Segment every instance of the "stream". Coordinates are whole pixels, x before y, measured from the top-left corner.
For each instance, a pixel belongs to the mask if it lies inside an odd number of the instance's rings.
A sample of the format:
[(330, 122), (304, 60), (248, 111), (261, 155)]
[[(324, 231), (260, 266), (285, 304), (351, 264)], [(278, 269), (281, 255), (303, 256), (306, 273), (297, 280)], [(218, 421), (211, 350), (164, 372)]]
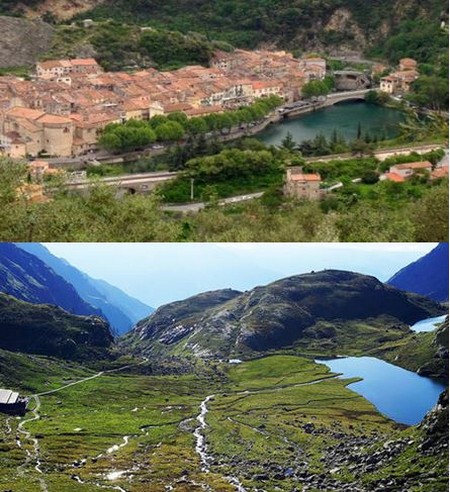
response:
[[(35, 421), (40, 419), (39, 409), (40, 410), (41, 403), (38, 395), (34, 395), (31, 397), (35, 400), (36, 406), (33, 408), (32, 413), (33, 417), (20, 422), (17, 428), (18, 433), (22, 434), (26, 440), (30, 441), (33, 446), (33, 450), (32, 454), (27, 448), (26, 453), (27, 456), (24, 463), (18, 467), (18, 474), (23, 477), (25, 474), (25, 469), (29, 462), (34, 460), (35, 464), (34, 468), (39, 474), (43, 475), (41, 468), (40, 452), (39, 443), (37, 439), (31, 436), (31, 433), (24, 429), (24, 425), (29, 422)], [(48, 492), (47, 484), (43, 478), (39, 476), (39, 481), (42, 492)], [(18, 447), (23, 447), (20, 438), (18, 437), (16, 442), (17, 442)]]
[[(40, 396), (50, 395), (72, 386), (77, 385), (96, 378), (108, 373), (118, 372), (135, 365), (143, 365), (149, 360), (145, 357), (142, 361), (136, 364), (130, 364), (114, 369), (102, 371), (77, 381), (66, 384), (55, 389), (31, 395), (30, 398), (34, 399), (36, 404), (31, 412), (33, 416), (20, 422), (17, 428), (18, 434), (15, 442), (20, 449), (22, 446), (22, 441), (20, 438), (20, 434), (24, 435), (24, 439), (30, 441), (33, 446), (33, 453), (26, 449), (26, 459), (18, 468), (18, 473), (21, 477), (25, 476), (27, 466), (32, 461), (36, 462), (34, 469), (40, 474), (39, 481), (42, 492), (48, 492), (48, 488), (43, 476), (44, 474), (41, 468), (40, 449), (38, 439), (31, 436), (31, 433), (23, 428), (26, 424), (40, 419), (39, 411), (41, 406)], [(123, 488), (117, 485), (109, 485), (99, 482), (85, 482), (78, 476), (74, 474), (73, 479), (80, 483), (94, 483), (96, 487), (104, 488), (126, 492)], [(130, 436), (124, 436), (121, 444), (115, 445), (109, 448), (105, 453), (109, 454), (120, 449), (128, 444)], [(124, 472), (115, 470), (105, 477), (109, 480), (113, 480), (120, 477)]]
[[(207, 404), (215, 397), (214, 393), (206, 397), (200, 404), (200, 412), (196, 418), (200, 425), (195, 429), (193, 434), (196, 440), (195, 450), (200, 457), (201, 463), (201, 470), (208, 473), (210, 470), (210, 464), (213, 460), (213, 456), (208, 454), (208, 447), (206, 443), (205, 430), (208, 425), (206, 422), (206, 416), (209, 411)], [(247, 390), (235, 393), (237, 395), (249, 395), (264, 392), (268, 392), (279, 391), (287, 387), (296, 387), (313, 385), (327, 380), (336, 378), (337, 374), (309, 382), (280, 386), (274, 388), (264, 388), (252, 391)], [(224, 476), (225, 480), (234, 485), (237, 492), (247, 492), (247, 490), (236, 476)]]

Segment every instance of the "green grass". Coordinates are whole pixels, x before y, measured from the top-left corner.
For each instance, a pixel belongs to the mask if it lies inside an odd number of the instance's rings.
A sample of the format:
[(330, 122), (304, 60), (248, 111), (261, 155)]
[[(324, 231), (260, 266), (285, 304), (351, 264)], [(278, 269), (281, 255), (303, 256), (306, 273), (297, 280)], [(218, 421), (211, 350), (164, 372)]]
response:
[[(34, 452), (31, 443), (23, 440), (23, 448), (16, 447), (15, 436), (19, 420), (0, 415), (0, 488), (21, 492), (33, 492), (40, 489), (39, 479), (44, 479), (49, 492), (98, 490), (97, 485), (119, 485), (131, 492), (159, 492), (172, 483), (177, 491), (201, 491), (201, 483), (215, 491), (231, 492), (236, 489), (224, 478), (231, 473), (239, 477), (246, 487), (260, 487), (262, 483), (252, 477), (272, 467), (306, 462), (310, 473), (329, 473), (321, 457), (349, 437), (374, 436), (364, 453), (371, 454), (383, 440), (409, 436), (419, 439), (419, 431), (414, 428), (404, 430), (378, 413), (372, 404), (346, 387), (354, 379), (342, 380), (334, 377), (327, 367), (304, 358), (291, 355), (274, 355), (234, 365), (199, 362), (193, 373), (181, 376), (148, 376), (133, 370), (107, 374), (65, 389), (52, 395), (41, 396), (40, 419), (26, 424), (25, 429), (38, 439), (44, 475), (37, 473), (34, 460), (26, 461), (26, 451)], [(90, 369), (50, 359), (0, 352), (1, 374), (6, 373), (6, 362), (15, 364), (16, 374), (0, 383), (29, 393), (45, 391), (92, 374)], [(202, 473), (193, 435), (200, 403), (209, 394), (215, 395), (208, 405), (206, 437), (208, 445), (215, 458), (210, 473)], [(444, 470), (445, 457), (439, 457), (434, 464), (427, 458), (419, 458), (413, 466), (410, 459), (418, 457), (411, 447), (384, 468), (359, 479), (367, 482), (393, 474), (400, 475), (410, 465), (411, 470), (429, 469), (434, 466)], [(298, 484), (289, 479), (275, 479), (273, 474), (264, 484), (265, 489), (291, 492)], [(343, 468), (337, 475), (342, 482), (354, 480), (353, 471)], [(107, 480), (106, 475), (116, 470), (128, 472), (113, 482)], [(128, 445), (108, 453), (108, 448), (123, 443), (123, 436), (130, 436)], [(317, 432), (309, 433), (303, 427), (312, 422)], [(71, 475), (78, 475), (86, 484), (76, 483)], [(184, 474), (189, 478), (187, 482), (177, 482)], [(81, 467), (72, 465), (83, 460)]]

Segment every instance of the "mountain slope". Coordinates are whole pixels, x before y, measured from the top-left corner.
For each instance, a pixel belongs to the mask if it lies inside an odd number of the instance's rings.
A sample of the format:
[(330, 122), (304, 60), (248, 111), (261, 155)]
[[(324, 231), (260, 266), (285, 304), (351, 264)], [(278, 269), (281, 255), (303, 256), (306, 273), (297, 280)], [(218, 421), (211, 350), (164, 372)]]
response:
[[(161, 307), (149, 317), (141, 321), (121, 343), (139, 352), (185, 354), (193, 353), (204, 356), (229, 356), (250, 351), (264, 351), (299, 344), (308, 347), (324, 340), (329, 348), (337, 349), (347, 344), (348, 339), (359, 334), (371, 340), (373, 344), (399, 338), (409, 331), (408, 324), (433, 315), (441, 314), (444, 310), (440, 305), (423, 297), (403, 292), (379, 282), (376, 278), (355, 273), (335, 270), (327, 270), (320, 272), (289, 277), (262, 287), (240, 294), (235, 291), (219, 291), (207, 293)], [(358, 346), (359, 340), (352, 340), (354, 347)]]
[(439, 29), (439, 18), (446, 9), (445, 3), (440, 0), (393, 0), (378, 0), (369, 2), (362, 0), (319, 0), (307, 2), (303, 0), (217, 0), (213, 2), (206, 0), (167, 0), (163, 2), (155, 0), (83, 0), (75, 2), (64, 0), (6, 0), (8, 7), (2, 11), (10, 13), (24, 11), (29, 18), (50, 11), (55, 18), (65, 19), (78, 13), (80, 18), (113, 19), (168, 28), (186, 33), (194, 31), (232, 43), (239, 47), (255, 47), (265, 43), (294, 49), (315, 50), (328, 47), (330, 51), (349, 50), (362, 50), (387, 38), (395, 32), (403, 21), (423, 21), (435, 24)]
[[(50, 49), (54, 33), (54, 27), (39, 20), (32, 21), (15, 17), (9, 17), (0, 15), (0, 31), (2, 35), (0, 42), (0, 68), (7, 67), (15, 67), (28, 66), (32, 65), (36, 62), (37, 58)], [(0, 5), (0, 13), (10, 13)], [(1, 4), (5, 3), (2, 0)]]
[(157, 27), (162, 26), (184, 32), (195, 31), (226, 41), (238, 47), (255, 47), (265, 44), (293, 49), (312, 50), (326, 49), (332, 52), (341, 52), (351, 50), (362, 51), (395, 33), (401, 21), (421, 19), (436, 21), (436, 29), (440, 28), (438, 21), (441, 11), (445, 9), (445, 4), (438, 0), (395, 0), (391, 2), (380, 0), (369, 2), (361, 0), (320, 0), (312, 2), (301, 0), (219, 0), (212, 2), (205, 0), (168, 0), (164, 2), (153, 0), (105, 0), (91, 11), (86, 13), (83, 17), (128, 19), (143, 23), (150, 23)]
[(441, 243), (429, 253), (418, 260), (408, 265), (395, 274), (387, 283), (393, 286), (406, 291), (424, 295), (437, 301), (444, 301), (448, 300), (449, 273), (449, 247), (448, 243)]
[(24, 251), (11, 243), (0, 243), (0, 291), (27, 302), (42, 304), (54, 304), (73, 314), (84, 315), (102, 315), (101, 311), (86, 302), (79, 296), (74, 287), (56, 273), (48, 266), (38, 258)]
[(39, 305), (21, 301), (5, 294), (0, 294), (0, 348), (11, 351), (55, 356), (67, 359), (92, 359), (106, 356), (113, 341), (107, 322), (97, 316), (77, 316), (70, 314), (58, 307), (50, 305)]
[(65, 260), (52, 255), (49, 250), (40, 244), (36, 243), (17, 243), (18, 247), (37, 257), (54, 270), (59, 275), (72, 285), (83, 299), (90, 304), (102, 311), (116, 333), (122, 334), (131, 329), (136, 322), (150, 314), (153, 309), (115, 287), (102, 280), (93, 279), (70, 264)]

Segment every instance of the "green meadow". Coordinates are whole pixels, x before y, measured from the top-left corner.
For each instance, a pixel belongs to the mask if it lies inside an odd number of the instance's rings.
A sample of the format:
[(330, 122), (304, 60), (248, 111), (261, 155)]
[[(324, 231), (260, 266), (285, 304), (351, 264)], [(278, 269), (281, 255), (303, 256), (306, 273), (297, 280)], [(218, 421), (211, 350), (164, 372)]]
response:
[[(236, 477), (249, 492), (264, 485), (264, 490), (294, 491), (300, 484), (289, 475), (291, 469), (304, 470), (305, 476), (330, 476), (330, 452), (357, 442), (361, 456), (371, 455), (388, 440), (417, 439), (421, 432), (416, 428), (404, 428), (385, 418), (366, 400), (346, 387), (352, 380), (340, 380), (324, 366), (308, 359), (292, 355), (274, 355), (234, 365), (220, 363), (212, 370), (200, 362), (190, 374), (159, 376), (145, 374), (145, 363), (122, 370), (104, 374), (32, 400), (31, 410), (38, 405), (38, 419), (26, 422), (22, 428), (30, 434), (29, 438), (18, 431), (19, 422), (33, 418), (32, 410), (23, 418), (0, 416), (0, 489), (24, 492), (97, 491), (101, 488), (134, 492), (211, 490), (224, 492), (236, 490), (229, 477)], [(14, 374), (3, 371), (1, 385), (20, 389), (24, 395), (46, 392), (97, 374), (94, 370), (48, 358), (0, 352), (0, 364), (14, 363)], [(416, 456), (413, 447), (408, 447), (373, 472), (362, 474), (346, 465), (333, 470), (332, 479), (344, 483), (368, 484), (389, 474), (420, 473), (424, 467), (430, 467), (429, 457)], [(211, 461), (209, 471), (203, 471), (194, 436), (200, 404), (209, 395), (215, 395), (208, 403), (204, 433)], [(434, 458), (433, 469), (445, 470), (445, 457)], [(443, 490), (434, 482), (434, 490)], [(32, 440), (37, 439), (38, 452)], [(19, 434), (21, 447), (16, 441)]]

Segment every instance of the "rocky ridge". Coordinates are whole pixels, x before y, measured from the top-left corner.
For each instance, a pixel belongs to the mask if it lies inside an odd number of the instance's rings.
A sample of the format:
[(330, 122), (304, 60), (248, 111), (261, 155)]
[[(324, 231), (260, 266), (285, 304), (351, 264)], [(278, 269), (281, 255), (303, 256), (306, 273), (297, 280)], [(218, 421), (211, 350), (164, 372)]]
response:
[(31, 66), (35, 63), (39, 56), (43, 54), (50, 49), (54, 31), (53, 27), (39, 19), (35, 20), (30, 20), (16, 17), (0, 16), (0, 31), (2, 34), (0, 38), (0, 68)]
[(242, 293), (232, 290), (211, 292), (160, 307), (155, 313), (138, 323), (132, 332), (123, 339), (123, 344), (137, 351), (196, 354), (206, 356), (227, 357), (245, 350), (260, 352), (289, 346), (301, 340), (316, 340), (321, 339), (338, 340), (340, 336), (349, 336), (345, 332), (345, 321), (368, 320), (371, 325), (376, 325), (382, 317), (384, 322), (379, 325), (380, 337), (387, 327), (399, 336), (409, 331), (407, 325), (424, 318), (442, 313), (443, 309), (439, 304), (420, 296), (403, 292), (383, 284), (373, 277), (335, 270), (326, 270), (322, 272), (294, 276)]

